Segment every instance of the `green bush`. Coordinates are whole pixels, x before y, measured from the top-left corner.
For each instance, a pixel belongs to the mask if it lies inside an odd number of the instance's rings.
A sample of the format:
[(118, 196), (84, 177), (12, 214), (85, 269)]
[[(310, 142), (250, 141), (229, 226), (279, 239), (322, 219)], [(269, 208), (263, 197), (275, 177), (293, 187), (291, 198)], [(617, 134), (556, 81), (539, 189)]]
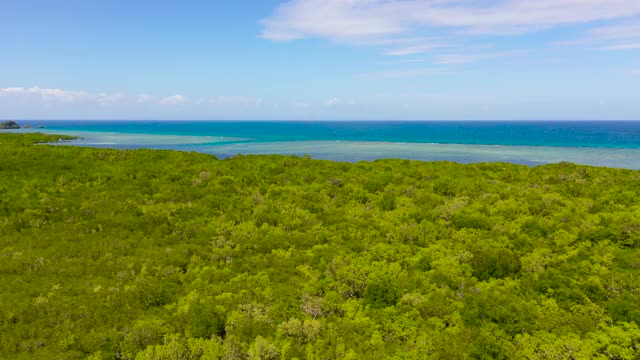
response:
[(1, 133), (0, 138), (0, 359), (168, 359), (544, 359), (640, 359), (640, 281), (640, 216), (640, 172), (562, 164), (529, 167), (507, 164), (479, 164), (431, 163), (391, 159), (353, 164), (286, 156), (242, 156), (221, 160), (211, 155), (170, 151), (97, 149), (33, 144), (58, 140), (56, 135)]

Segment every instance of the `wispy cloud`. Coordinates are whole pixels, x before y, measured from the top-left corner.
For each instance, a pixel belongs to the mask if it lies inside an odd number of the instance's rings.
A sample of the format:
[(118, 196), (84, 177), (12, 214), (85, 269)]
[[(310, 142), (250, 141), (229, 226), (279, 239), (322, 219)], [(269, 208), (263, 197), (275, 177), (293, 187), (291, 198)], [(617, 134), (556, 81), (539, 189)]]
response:
[(120, 106), (124, 105), (139, 106), (177, 106), (182, 105), (199, 106), (232, 107), (239, 108), (260, 106), (265, 101), (261, 98), (256, 98), (240, 96), (213, 96), (196, 100), (180, 94), (165, 96), (156, 96), (145, 94), (129, 94), (121, 92), (107, 93), (92, 93), (85, 91), (78, 91), (55, 88), (43, 88), (35, 86), (33, 87), (12, 87), (0, 88), (0, 96), (31, 103), (54, 104), (89, 104), (104, 106)]
[(245, 106), (261, 106), (265, 101), (261, 98), (255, 98), (240, 96), (216, 96), (205, 99), (204, 98), (204, 102), (211, 105), (222, 105)]
[(633, 75), (635, 75), (640, 76), (640, 69), (634, 69), (629, 72)]
[(178, 105), (183, 104), (188, 100), (185, 96), (178, 94), (174, 95), (173, 95), (162, 98), (158, 101), (158, 104), (163, 105)]
[(582, 24), (597, 21), (622, 19), (640, 15), (640, 1), (619, 0), (498, 0), (489, 2), (480, 0), (291, 0), (277, 7), (272, 15), (263, 21), (262, 37), (278, 41), (286, 41), (310, 37), (344, 41), (368, 41), (391, 36), (411, 36), (418, 30), (429, 32), (435, 29), (443, 29), (460, 34), (493, 34), (508, 35), (531, 32), (566, 25)]
[(40, 102), (51, 104), (67, 104), (90, 103), (106, 106), (115, 104), (136, 103), (158, 104), (173, 105), (186, 101), (185, 96), (177, 95), (161, 98), (148, 95), (132, 95), (120, 92), (112, 93), (92, 93), (85, 91), (69, 90), (58, 88), (44, 88), (37, 86), (32, 87), (14, 87), (0, 88), (0, 97), (10, 97), (24, 101)]
[(633, 22), (600, 27), (592, 29), (589, 33), (593, 38), (603, 40), (620, 40), (635, 39), (640, 38), (640, 23)]
[(428, 44), (433, 43), (437, 40), (435, 38), (421, 37), (409, 37), (405, 36), (397, 37), (392, 36), (390, 37), (384, 36), (382, 37), (368, 37), (353, 39), (349, 39), (349, 41), (357, 45), (368, 46), (416, 46), (422, 44)]
[(11, 96), (25, 98), (33, 98), (45, 101), (70, 103), (82, 101), (93, 98), (95, 97), (83, 91), (71, 91), (55, 88), (43, 88), (36, 86), (28, 88), (20, 87), (0, 88), (0, 96)]
[(135, 95), (136, 102), (140, 104), (148, 103), (152, 103), (156, 101), (156, 97), (154, 96), (149, 95), (145, 94), (140, 94), (136, 96)]
[(358, 74), (359, 78), (370, 80), (388, 79), (399, 78), (410, 78), (435, 75), (438, 74), (449, 73), (451, 72), (446, 72), (439, 69), (431, 68), (414, 68), (410, 69), (398, 69), (370, 72)]
[(122, 101), (129, 100), (129, 96), (123, 93), (111, 93), (113, 94), (105, 93), (101, 93), (96, 96), (95, 95), (95, 99), (99, 104), (104, 105), (110, 105), (108, 104), (118, 103)]
[(357, 105), (357, 102), (353, 100), (346, 100), (338, 97), (334, 97), (329, 99), (325, 102), (325, 105), (331, 107), (336, 106), (353, 105)]
[(339, 98), (335, 97), (326, 101), (326, 105), (329, 106), (333, 106), (340, 105), (342, 102), (343, 101)]
[(600, 50), (609, 51), (614, 51), (640, 49), (640, 18), (633, 22), (625, 21), (610, 25), (596, 27), (586, 31), (582, 38), (566, 41), (556, 42), (555, 45), (560, 46), (585, 46), (594, 47)]
[(610, 51), (631, 50), (640, 49), (640, 42), (636, 43), (627, 43), (612, 45), (606, 46), (599, 48), (602, 50)]
[(387, 65), (412, 64), (417, 63), (423, 63), (427, 61), (427, 59), (423, 58), (410, 58), (408, 59), (404, 58), (406, 59), (401, 59), (388, 61), (380, 62), (380, 64)]
[(513, 56), (525, 53), (525, 51), (499, 51), (497, 52), (477, 53), (461, 54), (463, 53), (455, 54), (445, 54), (439, 55), (435, 57), (435, 62), (439, 64), (463, 64), (472, 63), (484, 60), (506, 57)]
[(306, 102), (295, 102), (293, 105), (294, 108), (299, 109), (307, 109), (312, 107), (312, 105), (310, 103)]
[[(261, 115), (270, 106), (275, 105), (258, 97), (244, 96), (230, 96), (226, 95), (197, 97), (177, 93), (172, 95), (153, 95), (144, 93), (134, 94), (123, 92), (94, 92), (32, 86), (34, 87), (0, 87), (0, 108), (5, 116), (29, 118), (52, 119), (60, 118), (71, 119), (84, 119), (88, 118), (103, 119), (168, 119), (184, 117), (188, 118), (221, 119), (234, 119), (238, 118), (251, 119)], [(293, 104), (282, 111), (294, 110)]]
[(386, 51), (384, 54), (394, 56), (402, 56), (423, 54), (431, 51), (437, 49), (447, 47), (447, 45), (441, 44), (422, 44), (405, 47)]

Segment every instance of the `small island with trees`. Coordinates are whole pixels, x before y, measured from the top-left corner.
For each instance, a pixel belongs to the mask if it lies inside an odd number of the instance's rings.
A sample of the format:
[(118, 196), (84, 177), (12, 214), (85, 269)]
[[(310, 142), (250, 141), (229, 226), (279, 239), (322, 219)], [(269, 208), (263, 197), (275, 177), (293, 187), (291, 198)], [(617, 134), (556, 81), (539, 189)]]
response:
[(14, 121), (4, 121), (0, 122), (0, 129), (7, 130), (20, 129), (21, 127), (19, 124)]
[[(18, 122), (12, 121), (0, 121), (0, 130), (15, 130), (23, 128), (24, 129), (31, 129), (35, 126), (28, 124), (22, 126), (17, 123)], [(39, 129), (45, 128), (44, 127), (43, 125), (39, 125), (35, 127)]]

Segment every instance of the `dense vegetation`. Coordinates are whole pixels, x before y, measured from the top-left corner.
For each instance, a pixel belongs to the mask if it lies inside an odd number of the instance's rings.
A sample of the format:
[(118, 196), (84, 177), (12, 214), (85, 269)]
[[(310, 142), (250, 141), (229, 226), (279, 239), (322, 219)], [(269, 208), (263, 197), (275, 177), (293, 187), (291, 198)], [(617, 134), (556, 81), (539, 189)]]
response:
[(532, 168), (502, 163), (468, 165), (391, 160), (351, 164), (281, 156), (240, 156), (222, 161), (204, 154), (146, 150), (131, 151), (33, 145), (59, 136), (0, 134), (0, 359), (253, 359), (640, 359), (640, 172), (579, 166), (565, 163)]

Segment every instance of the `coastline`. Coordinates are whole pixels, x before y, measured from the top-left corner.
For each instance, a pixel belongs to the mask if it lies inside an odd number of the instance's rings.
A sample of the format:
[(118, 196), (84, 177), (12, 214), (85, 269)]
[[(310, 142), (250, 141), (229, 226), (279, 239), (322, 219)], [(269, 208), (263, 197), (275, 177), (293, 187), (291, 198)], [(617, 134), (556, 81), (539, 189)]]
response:
[(7, 130), (6, 132), (23, 133), (41, 132), (47, 134), (60, 134), (79, 137), (81, 139), (57, 145), (62, 146), (79, 146), (105, 148), (130, 149), (142, 148), (200, 152), (224, 158), (240, 155), (261, 154), (308, 155), (316, 159), (350, 162), (371, 161), (390, 158), (423, 161), (451, 161), (465, 164), (470, 163), (504, 162), (532, 166), (563, 162), (569, 162), (582, 165), (629, 169), (636, 170), (640, 169), (640, 148), (621, 148), (499, 145), (403, 142), (332, 140), (328, 141), (306, 140), (284, 141), (266, 141), (258, 139), (236, 137), (130, 133), (114, 132), (47, 129), (36, 129)]

